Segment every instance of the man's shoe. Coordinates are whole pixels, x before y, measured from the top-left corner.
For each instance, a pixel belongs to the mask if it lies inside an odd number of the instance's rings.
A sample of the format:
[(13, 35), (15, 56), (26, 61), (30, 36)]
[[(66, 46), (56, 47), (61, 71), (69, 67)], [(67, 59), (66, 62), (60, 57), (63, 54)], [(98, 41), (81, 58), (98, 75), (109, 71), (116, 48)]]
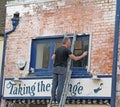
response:
[(56, 104), (55, 100), (54, 102), (53, 100), (51, 103), (52, 106), (55, 106)]
[(59, 105), (58, 101), (56, 101), (55, 104), (57, 107)]

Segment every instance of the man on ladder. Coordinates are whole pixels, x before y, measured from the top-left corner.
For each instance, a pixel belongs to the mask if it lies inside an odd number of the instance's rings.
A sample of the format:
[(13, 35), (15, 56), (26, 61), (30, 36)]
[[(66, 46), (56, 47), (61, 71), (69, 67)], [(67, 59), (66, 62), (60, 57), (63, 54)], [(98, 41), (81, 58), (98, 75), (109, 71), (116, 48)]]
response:
[[(87, 51), (85, 51), (82, 55), (78, 56), (75, 56), (73, 53), (74, 48), (73, 47), (75, 46), (73, 46), (75, 42), (76, 38), (76, 35), (74, 35), (73, 38), (74, 39), (71, 47), (72, 48), (71, 51), (67, 48), (69, 48), (71, 44), (70, 39), (68, 36), (65, 36), (62, 42), (62, 46), (58, 47), (52, 57), (52, 59), (54, 62), (53, 78), (52, 85), (52, 93), (51, 91), (52, 96), (50, 106), (57, 105), (58, 105), (59, 103), (59, 106), (60, 107), (60, 101), (62, 104), (61, 99), (63, 98), (61, 98), (62, 96), (60, 95), (65, 94), (61, 92), (63, 92), (63, 88), (64, 88), (69, 84), (64, 85), (67, 75), (68, 77), (67, 72), (69, 72), (70, 66), (71, 61), (71, 59), (73, 60), (77, 61), (78, 60), (79, 60), (87, 55)], [(69, 62), (68, 61), (69, 58), (70, 58), (70, 60), (69, 60), (70, 62)], [(68, 65), (68, 63), (69, 64), (69, 68)], [(67, 99), (62, 99), (65, 100)], [(71, 76), (70, 74), (69, 76)]]

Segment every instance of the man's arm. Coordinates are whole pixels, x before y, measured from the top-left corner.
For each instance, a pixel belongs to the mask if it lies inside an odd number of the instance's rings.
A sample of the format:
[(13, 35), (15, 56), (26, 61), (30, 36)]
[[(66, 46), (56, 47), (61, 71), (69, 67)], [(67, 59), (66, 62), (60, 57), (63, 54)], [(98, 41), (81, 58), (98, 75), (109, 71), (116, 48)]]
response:
[(87, 55), (87, 51), (85, 51), (82, 55), (78, 56), (73, 55), (75, 54), (70, 54), (69, 56), (72, 60), (76, 61), (81, 59)]
[(52, 56), (52, 60), (55, 60), (56, 55), (54, 53)]

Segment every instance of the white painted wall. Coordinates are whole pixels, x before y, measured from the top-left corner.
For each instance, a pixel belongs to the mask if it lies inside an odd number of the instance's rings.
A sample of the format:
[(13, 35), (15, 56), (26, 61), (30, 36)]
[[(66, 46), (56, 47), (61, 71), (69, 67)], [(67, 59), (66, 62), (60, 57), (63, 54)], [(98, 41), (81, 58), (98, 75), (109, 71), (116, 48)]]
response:
[(0, 37), (0, 70), (1, 70), (2, 58), (3, 46), (3, 37)]
[(57, 1), (62, 1), (60, 0), (15, 0), (11, 1), (7, 1), (7, 5), (6, 6), (21, 5), (26, 4), (32, 4), (36, 3), (40, 2), (38, 3), (44, 2)]

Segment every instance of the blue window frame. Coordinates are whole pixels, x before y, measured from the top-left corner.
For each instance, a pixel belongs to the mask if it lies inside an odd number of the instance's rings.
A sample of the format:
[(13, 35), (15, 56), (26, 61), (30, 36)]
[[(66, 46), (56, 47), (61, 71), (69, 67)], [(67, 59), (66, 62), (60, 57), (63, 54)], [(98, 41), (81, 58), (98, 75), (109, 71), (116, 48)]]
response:
[[(42, 76), (51, 76), (52, 74), (53, 67), (53, 63), (54, 63), (51, 58), (56, 48), (60, 46), (61, 44), (61, 42), (64, 36), (62, 35), (58, 35), (54, 36), (50, 36), (38, 37), (32, 40), (31, 52), (30, 67), (30, 73), (34, 73), (35, 75)], [(82, 34), (84, 35), (78, 36), (77, 37), (75, 45), (74, 53), (75, 55), (79, 55), (83, 53), (83, 51), (84, 51), (88, 50), (89, 44), (89, 35), (88, 35)], [(86, 56), (86, 57), (82, 59), (79, 61), (72, 61), (71, 68), (73, 72), (72, 71), (72, 75), (86, 74), (87, 72), (86, 65), (87, 67), (88, 61), (88, 56)], [(73, 36), (72, 35), (74, 34), (69, 34), (69, 36)], [(72, 41), (72, 37), (71, 37), (71, 41)]]

